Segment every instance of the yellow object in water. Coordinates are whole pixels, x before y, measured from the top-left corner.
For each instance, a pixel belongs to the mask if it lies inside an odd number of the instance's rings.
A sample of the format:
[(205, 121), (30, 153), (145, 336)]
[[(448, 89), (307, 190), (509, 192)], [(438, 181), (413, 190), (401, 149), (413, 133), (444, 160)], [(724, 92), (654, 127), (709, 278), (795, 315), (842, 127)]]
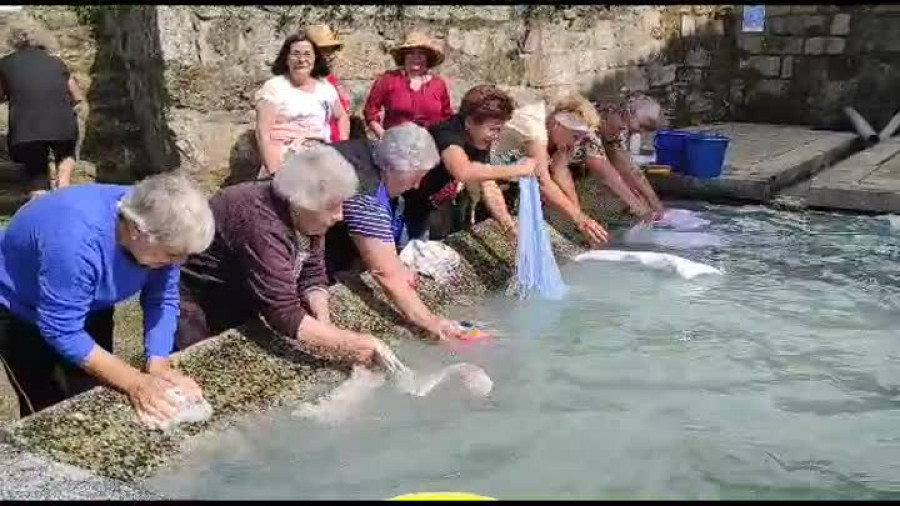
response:
[(420, 493), (414, 493), (397, 496), (389, 499), (393, 501), (487, 501), (496, 500), (495, 498), (468, 493), (458, 492), (424, 492)]

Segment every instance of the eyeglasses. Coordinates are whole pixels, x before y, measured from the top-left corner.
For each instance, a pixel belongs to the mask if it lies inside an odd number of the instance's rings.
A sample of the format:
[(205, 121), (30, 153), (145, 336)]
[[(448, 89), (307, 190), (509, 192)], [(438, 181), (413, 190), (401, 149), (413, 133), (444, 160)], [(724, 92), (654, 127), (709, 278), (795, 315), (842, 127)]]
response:
[(288, 57), (293, 59), (308, 58), (314, 58), (315, 56), (314, 52), (292, 52), (288, 54)]

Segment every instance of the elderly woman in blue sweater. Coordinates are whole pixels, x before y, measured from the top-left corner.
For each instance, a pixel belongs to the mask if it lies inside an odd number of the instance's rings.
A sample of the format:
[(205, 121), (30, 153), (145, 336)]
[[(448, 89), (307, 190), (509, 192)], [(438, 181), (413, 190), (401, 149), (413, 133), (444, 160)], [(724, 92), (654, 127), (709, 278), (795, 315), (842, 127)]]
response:
[[(25, 416), (102, 383), (126, 394), (140, 417), (167, 420), (176, 410), (167, 399), (165, 391), (177, 386), (190, 398), (202, 395), (195, 382), (170, 367), (169, 360), (179, 316), (179, 265), (188, 255), (206, 250), (214, 235), (214, 220), (205, 195), (190, 181), (175, 173), (149, 177), (133, 186), (89, 184), (62, 189), (25, 205), (15, 214), (5, 231), (0, 231), (0, 352), (19, 398), (20, 412)], [(112, 354), (114, 305), (139, 293), (143, 314), (146, 359), (143, 373)]]

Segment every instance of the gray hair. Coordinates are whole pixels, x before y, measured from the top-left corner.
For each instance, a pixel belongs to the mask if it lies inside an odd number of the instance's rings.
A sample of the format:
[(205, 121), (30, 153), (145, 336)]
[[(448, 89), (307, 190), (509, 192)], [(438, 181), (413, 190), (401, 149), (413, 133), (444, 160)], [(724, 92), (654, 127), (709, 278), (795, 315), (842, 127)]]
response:
[(180, 173), (165, 173), (146, 178), (135, 185), (132, 193), (120, 201), (118, 207), (119, 215), (126, 219), (153, 241), (163, 245), (173, 253), (194, 254), (201, 252), (208, 248), (213, 239), (215, 228), (213, 215), (206, 196), (195, 183)]
[(401, 172), (423, 170), (430, 170), (440, 162), (440, 156), (433, 138), (426, 129), (412, 122), (408, 122), (392, 127), (386, 130), (381, 140), (376, 143), (373, 152), (373, 157), (376, 164), (385, 171), (397, 171)]
[(327, 204), (336, 200), (345, 200), (356, 193), (359, 182), (354, 167), (335, 149), (326, 144), (312, 146), (302, 151), (291, 153), (285, 157), (279, 170), (275, 173), (272, 183), (275, 194), (289, 202), (292, 209), (299, 208), (312, 211), (323, 211)]
[(657, 126), (664, 122), (664, 117), (661, 106), (658, 102), (651, 98), (646, 96), (641, 96), (632, 100), (631, 107), (635, 118), (641, 123), (650, 122)]

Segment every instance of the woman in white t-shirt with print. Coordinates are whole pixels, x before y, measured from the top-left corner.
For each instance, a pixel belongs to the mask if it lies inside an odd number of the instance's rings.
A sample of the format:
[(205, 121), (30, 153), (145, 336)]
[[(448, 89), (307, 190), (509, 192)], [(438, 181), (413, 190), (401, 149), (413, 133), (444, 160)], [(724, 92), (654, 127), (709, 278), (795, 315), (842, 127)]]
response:
[(260, 178), (277, 172), (284, 154), (290, 151), (299, 151), (312, 144), (331, 141), (331, 120), (336, 118), (341, 141), (347, 139), (349, 131), (349, 117), (341, 105), (337, 91), (325, 78), (330, 72), (327, 63), (314, 43), (302, 33), (292, 35), (286, 39), (272, 67), (274, 77), (268, 80), (256, 94), (256, 137), (262, 160)]

